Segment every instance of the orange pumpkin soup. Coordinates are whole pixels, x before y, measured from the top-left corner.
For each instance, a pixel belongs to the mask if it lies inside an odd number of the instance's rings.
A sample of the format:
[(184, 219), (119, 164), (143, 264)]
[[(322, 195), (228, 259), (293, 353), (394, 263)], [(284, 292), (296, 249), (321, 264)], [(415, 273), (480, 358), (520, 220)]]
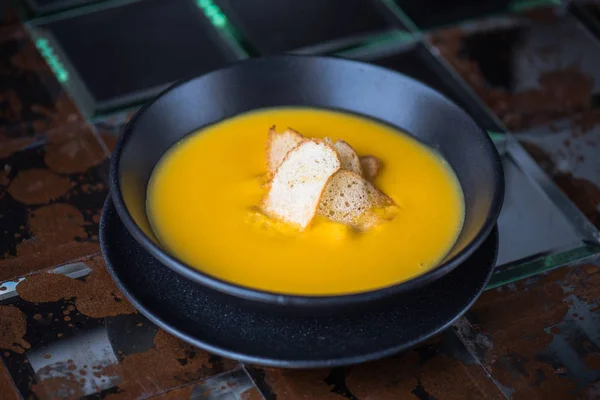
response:
[[(336, 295), (363, 292), (396, 284), (419, 275), (436, 266), (450, 250), (461, 230), (464, 212), (463, 195), (453, 171), (439, 155), (413, 138), (386, 125), (355, 115), (325, 110), (297, 108), (278, 108), (255, 111), (213, 125), (188, 136), (175, 145), (164, 155), (152, 174), (147, 193), (147, 212), (153, 232), (163, 248), (184, 262), (211, 276), (246, 287), (284, 294), (311, 295)], [(290, 127), (308, 137), (342, 140), (350, 144), (359, 155), (372, 155), (381, 160), (383, 167), (373, 183), (396, 203), (398, 211), (392, 220), (363, 232), (355, 232), (346, 226), (318, 216), (304, 232), (287, 228), (280, 222), (257, 218), (253, 211), (267, 192), (264, 180), (266, 170), (265, 145), (269, 128), (274, 125), (283, 128)]]

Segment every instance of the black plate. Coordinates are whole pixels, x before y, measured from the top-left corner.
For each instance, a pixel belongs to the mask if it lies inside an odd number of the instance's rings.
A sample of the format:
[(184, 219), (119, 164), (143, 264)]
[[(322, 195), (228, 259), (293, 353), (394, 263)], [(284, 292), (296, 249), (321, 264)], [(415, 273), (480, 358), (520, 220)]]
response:
[(102, 251), (109, 271), (123, 293), (143, 315), (165, 330), (191, 344), (221, 356), (259, 365), (293, 368), (316, 368), (353, 364), (384, 357), (414, 346), (448, 327), (468, 309), (483, 291), (491, 275), (496, 261), (498, 248), (498, 234), (496, 228), (466, 262), (431, 284), (412, 292), (398, 295), (381, 307), (332, 317), (288, 317), (261, 309), (242, 308), (217, 292), (185, 278), (157, 261), (132, 237), (119, 218), (110, 197), (104, 207), (100, 229)]

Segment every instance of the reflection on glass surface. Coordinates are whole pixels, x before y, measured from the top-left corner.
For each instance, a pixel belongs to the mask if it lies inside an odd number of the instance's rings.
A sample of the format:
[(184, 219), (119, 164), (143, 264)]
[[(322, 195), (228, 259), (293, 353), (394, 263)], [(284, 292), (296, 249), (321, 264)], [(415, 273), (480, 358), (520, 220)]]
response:
[(215, 0), (215, 4), (219, 6), (225, 15), (229, 17), (232, 23), (242, 34), (246, 43), (256, 50), (251, 52), (265, 55), (293, 51), (336, 42), (348, 44), (363, 42), (373, 35), (378, 35), (398, 29), (404, 30), (400, 21), (396, 20), (379, 1), (351, 0), (257, 0), (249, 1)]
[(130, 2), (126, 1), (119, 5), (102, 3), (98, 6), (31, 21), (29, 27), (36, 43), (43, 43), (40, 49), (57, 77), (80, 103), (84, 104), (84, 110), (92, 114), (107, 112), (142, 103), (151, 98), (176, 81), (191, 78), (224, 66), (243, 57), (236, 44), (229, 39), (227, 32), (211, 23), (212, 19), (193, 1), (146, 0)]
[[(592, 195), (589, 201), (591, 205), (598, 201), (598, 195), (594, 196), (593, 192), (600, 192), (600, 160), (598, 156), (600, 144), (600, 114), (597, 110), (577, 116), (575, 120), (563, 120), (556, 122), (549, 126), (536, 127), (519, 133), (518, 138), (520, 142), (535, 145), (537, 149), (543, 151), (547, 159), (537, 161), (549, 165), (543, 165), (544, 169), (550, 173), (556, 175), (566, 174), (575, 179), (584, 179), (599, 188), (595, 190), (589, 189)], [(589, 218), (597, 221), (599, 217), (593, 218), (593, 210), (586, 210)], [(600, 216), (600, 208), (598, 208), (598, 216)], [(590, 193), (580, 193), (583, 196)]]
[(501, 152), (506, 184), (505, 202), (498, 223), (500, 238), (500, 247), (497, 268), (489, 287), (493, 287), (510, 282), (570, 263), (586, 259), (600, 253), (600, 234), (585, 218), (582, 214), (560, 191), (535, 163), (511, 135), (501, 137), (495, 136)]
[(509, 152), (502, 159), (506, 182), (506, 190), (503, 211), (498, 221), (498, 226), (501, 238), (500, 243), (499, 265), (517, 261), (531, 255), (565, 247), (579, 242), (579, 238), (575, 230), (557, 206), (545, 194), (540, 187), (532, 185), (528, 178), (511, 157)]
[[(75, 369), (84, 366), (93, 366), (99, 370), (103, 370), (108, 366), (117, 364), (118, 360), (109, 340), (106, 327), (101, 327), (82, 333), (76, 336), (55, 342), (47, 346), (32, 349), (25, 353), (34, 371), (37, 382), (53, 378), (63, 378)], [(94, 370), (89, 369), (85, 374), (80, 373), (80, 387), (82, 396), (88, 395), (106, 390), (117, 385), (121, 379), (117, 376), (108, 376), (96, 374)], [(62, 393), (66, 397), (67, 393)]]

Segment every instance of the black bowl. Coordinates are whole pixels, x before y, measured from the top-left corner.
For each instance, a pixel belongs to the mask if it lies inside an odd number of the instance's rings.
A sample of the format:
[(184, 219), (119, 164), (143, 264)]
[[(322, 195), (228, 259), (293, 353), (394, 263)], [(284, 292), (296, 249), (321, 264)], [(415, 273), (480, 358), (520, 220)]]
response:
[[(320, 312), (334, 312), (388, 298), (396, 294), (421, 287), (450, 272), (470, 256), (490, 233), (500, 212), (504, 193), (503, 171), (497, 150), (487, 134), (460, 108), (444, 96), (411, 78), (377, 66), (337, 58), (281, 55), (244, 61), (176, 85), (164, 92), (138, 112), (126, 127), (112, 155), (110, 177), (112, 198), (120, 218), (136, 240), (160, 262), (187, 278), (252, 306), (267, 305), (274, 310)], [(464, 226), (456, 243), (444, 261), (437, 267), (409, 281), (377, 290), (355, 294), (322, 297), (286, 295), (261, 291), (229, 283), (200, 272), (167, 253), (155, 242), (145, 212), (147, 183), (156, 164), (167, 150), (186, 135), (202, 127), (251, 110), (283, 106), (295, 106), (333, 109), (366, 116), (383, 122), (406, 132), (440, 153), (455, 171), (463, 191), (465, 200), (465, 217)]]

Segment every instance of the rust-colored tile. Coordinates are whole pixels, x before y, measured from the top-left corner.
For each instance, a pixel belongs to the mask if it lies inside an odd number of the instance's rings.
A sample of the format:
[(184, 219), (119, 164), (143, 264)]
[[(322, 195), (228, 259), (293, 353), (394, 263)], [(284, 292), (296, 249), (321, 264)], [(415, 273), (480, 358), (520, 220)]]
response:
[[(15, 296), (10, 296), (0, 308), (0, 339), (0, 349), (4, 350), (1, 354), (14, 378), (18, 380), (22, 396), (30, 399), (30, 393), (35, 393), (39, 399), (66, 398), (79, 398), (88, 393), (84, 391), (85, 376), (94, 372), (88, 369), (88, 365), (78, 365), (72, 359), (81, 360), (81, 354), (85, 354), (85, 360), (94, 361), (93, 356), (102, 357), (111, 353), (92, 352), (86, 345), (86, 339), (77, 339), (78, 335), (87, 335), (91, 332), (98, 332), (98, 327), (112, 317), (127, 315), (134, 316), (136, 311), (125, 299), (119, 291), (110, 277), (100, 256), (84, 259), (85, 264), (90, 271), (84, 279), (73, 279), (50, 270), (28, 276), (17, 285)], [(102, 347), (101, 339), (107, 335), (93, 334), (88, 341)], [(68, 348), (65, 354), (65, 344)]]
[(33, 303), (39, 303), (56, 302), (60, 300), (73, 300), (74, 310), (90, 318), (102, 318), (135, 313), (135, 309), (128, 302), (117, 288), (106, 269), (104, 261), (101, 255), (96, 255), (82, 261), (92, 272), (83, 279), (75, 279), (59, 274), (46, 271), (31, 275), (17, 285), (17, 293), (22, 300)]
[(27, 317), (20, 309), (12, 305), (0, 305), (0, 349), (8, 350), (18, 354), (22, 354), (32, 346), (24, 339), (27, 329)]
[(377, 361), (351, 367), (348, 375), (346, 378), (346, 384), (350, 392), (359, 399), (379, 399), (383, 400), (402, 399), (411, 399), (415, 398), (412, 392), (418, 387), (419, 365), (419, 352), (411, 350), (396, 356)]
[(491, 110), (500, 118), (511, 131), (518, 132), (532, 127), (545, 125), (581, 112), (588, 113), (595, 107), (593, 97), (598, 66), (592, 64), (594, 60), (586, 55), (600, 50), (596, 41), (572, 15), (561, 13), (552, 8), (479, 21), (476, 27), (469, 26), (444, 29), (429, 36), (430, 42)]
[(491, 379), (487, 377), (482, 367), (476, 364), (466, 364), (444, 353), (441, 338), (437, 337), (415, 350), (410, 350), (395, 356), (342, 369), (306, 371), (294, 371), (252, 368), (252, 375), (265, 393), (267, 399), (283, 398), (292, 400), (299, 399), (321, 399), (393, 400), (426, 398), (449, 399), (503, 399), (502, 394)]
[[(39, 398), (78, 398), (98, 393), (105, 399), (123, 399), (146, 398), (166, 392), (177, 398), (192, 387), (175, 390), (184, 386), (240, 367), (237, 362), (220, 358), (188, 345), (154, 326), (138, 314), (118, 289), (108, 273), (102, 256), (86, 257), (80, 262), (92, 271), (84, 278), (74, 279), (57, 273), (62, 267), (29, 275), (15, 287), (18, 297), (13, 299), (14, 304), (0, 305), (0, 316), (10, 315), (11, 324), (5, 324), (6, 318), (0, 319), (0, 338), (7, 337), (5, 341), (0, 340), (0, 348), (6, 348), (5, 342), (10, 342), (13, 349), (5, 349), (0, 355), (10, 363), (9, 370), (15, 372), (21, 379), (20, 389), (25, 398), (32, 393)], [(30, 363), (31, 369), (22, 370), (23, 363)]]
[(475, 364), (466, 364), (448, 355), (435, 350), (438, 345), (434, 345), (420, 355), (418, 350), (409, 351), (397, 356), (357, 366), (351, 368), (346, 380), (346, 384), (351, 393), (361, 400), (379, 399), (383, 400), (404, 399), (415, 399), (426, 395), (430, 398), (449, 399), (503, 399), (502, 394), (480, 366)]
[(556, 166), (552, 157), (539, 147), (532, 143), (523, 141), (522, 145), (532, 157), (554, 181), (567, 196), (586, 216), (596, 227), (600, 228), (600, 187), (587, 179), (574, 177), (572, 173), (566, 173), (559, 170)]
[(580, 299), (592, 307), (592, 312), (600, 311), (599, 304), (600, 306), (600, 265), (596, 263), (597, 264), (585, 264), (572, 269), (565, 279), (566, 284), (573, 288), (573, 293)]
[[(489, 369), (492, 375), (500, 384), (513, 391), (513, 399), (526, 399), (575, 398), (578, 394), (578, 375), (572, 375), (562, 359), (548, 356), (552, 351), (554, 338), (562, 333), (560, 327), (569, 319), (579, 322), (577, 314), (572, 311), (574, 301), (578, 302), (589, 312), (597, 312), (600, 301), (600, 268), (594, 265), (585, 265), (577, 267), (564, 267), (538, 278), (521, 282), (484, 293), (471, 311), (469, 317), (479, 335), (478, 343), (488, 343), (482, 360)], [(582, 360), (595, 358), (596, 346), (590, 344), (590, 349), (580, 348), (582, 343), (577, 343), (578, 349), (569, 349), (568, 352), (584, 352)], [(570, 346), (563, 337), (556, 346)], [(569, 329), (576, 329), (576, 323), (568, 322)], [(585, 330), (577, 334), (580, 342)]]
[(8, 400), (20, 400), (21, 398), (19, 394), (14, 385), (14, 383), (11, 378), (3, 363), (0, 360), (0, 392), (3, 399)]
[(237, 367), (237, 363), (223, 360), (215, 357), (203, 351), (188, 345), (163, 331), (159, 330), (154, 338), (154, 347), (144, 352), (125, 356), (118, 365), (105, 368), (102, 372), (106, 376), (120, 375), (122, 379), (119, 385), (120, 393), (105, 397), (109, 399), (125, 399), (136, 398), (143, 394), (147, 394), (148, 387), (157, 392), (212, 376)]
[(572, 14), (562, 13), (556, 9), (543, 9), (534, 13), (496, 17), (470, 25), (442, 30), (429, 36), (431, 43), (481, 99), (523, 142), (524, 146), (567, 195), (596, 226), (600, 228), (600, 165), (594, 151), (600, 142), (600, 108), (597, 100), (600, 90), (600, 46), (598, 42)]
[(0, 145), (17, 138), (23, 139), (35, 137), (67, 124), (82, 120), (75, 104), (66, 94), (43, 59), (30, 39), (24, 28), (11, 29), (0, 34)]
[(504, 399), (504, 397), (498, 388), (486, 374), (482, 367), (476, 364), (466, 364), (449, 356), (441, 354), (426, 362), (422, 367), (420, 371), (420, 381), (423, 387), (424, 391), (434, 398), (439, 399), (462, 399), (466, 400), (470, 399), (475, 400), (479, 399), (498, 400)]
[(74, 124), (52, 131), (22, 149), (15, 145), (15, 151), (0, 158), (0, 282), (35, 271), (47, 268), (98, 252), (98, 226), (100, 214), (107, 191), (104, 180), (107, 154), (89, 127), (83, 124)]
[(328, 400), (343, 400), (345, 397), (340, 394), (333, 392), (335, 385), (328, 379), (332, 372), (329, 370), (288, 370), (265, 368), (266, 369), (252, 368), (251, 372), (254, 377), (259, 383), (258, 387), (266, 387), (266, 399), (278, 399), (295, 400), (299, 399)]
[(194, 385), (189, 385), (182, 388), (175, 389), (151, 398), (154, 400), (184, 400), (191, 399), (192, 393), (194, 389)]
[[(110, 379), (116, 383), (116, 392), (107, 394), (104, 398), (112, 400), (117, 399), (127, 400), (150, 396), (221, 373), (236, 367), (237, 363), (226, 362), (203, 351), (190, 346), (159, 329), (153, 340), (153, 347), (145, 351), (123, 356), (117, 364), (92, 366), (88, 368), (89, 372), (100, 378)], [(33, 391), (37, 393), (52, 390), (55, 382), (50, 382), (51, 385), (49, 389), (45, 380), (33, 386)], [(64, 384), (65, 379), (69, 382), (79, 382), (75, 379), (70, 379), (70, 376), (76, 377), (83, 366), (76, 365), (72, 368), (74, 372), (68, 376), (61, 378)], [(185, 388), (166, 398), (184, 398), (178, 396), (191, 389)], [(81, 395), (83, 388), (79, 387), (77, 393)]]
[(250, 388), (241, 394), (241, 400), (263, 400), (264, 398), (260, 393), (258, 389), (256, 388)]

